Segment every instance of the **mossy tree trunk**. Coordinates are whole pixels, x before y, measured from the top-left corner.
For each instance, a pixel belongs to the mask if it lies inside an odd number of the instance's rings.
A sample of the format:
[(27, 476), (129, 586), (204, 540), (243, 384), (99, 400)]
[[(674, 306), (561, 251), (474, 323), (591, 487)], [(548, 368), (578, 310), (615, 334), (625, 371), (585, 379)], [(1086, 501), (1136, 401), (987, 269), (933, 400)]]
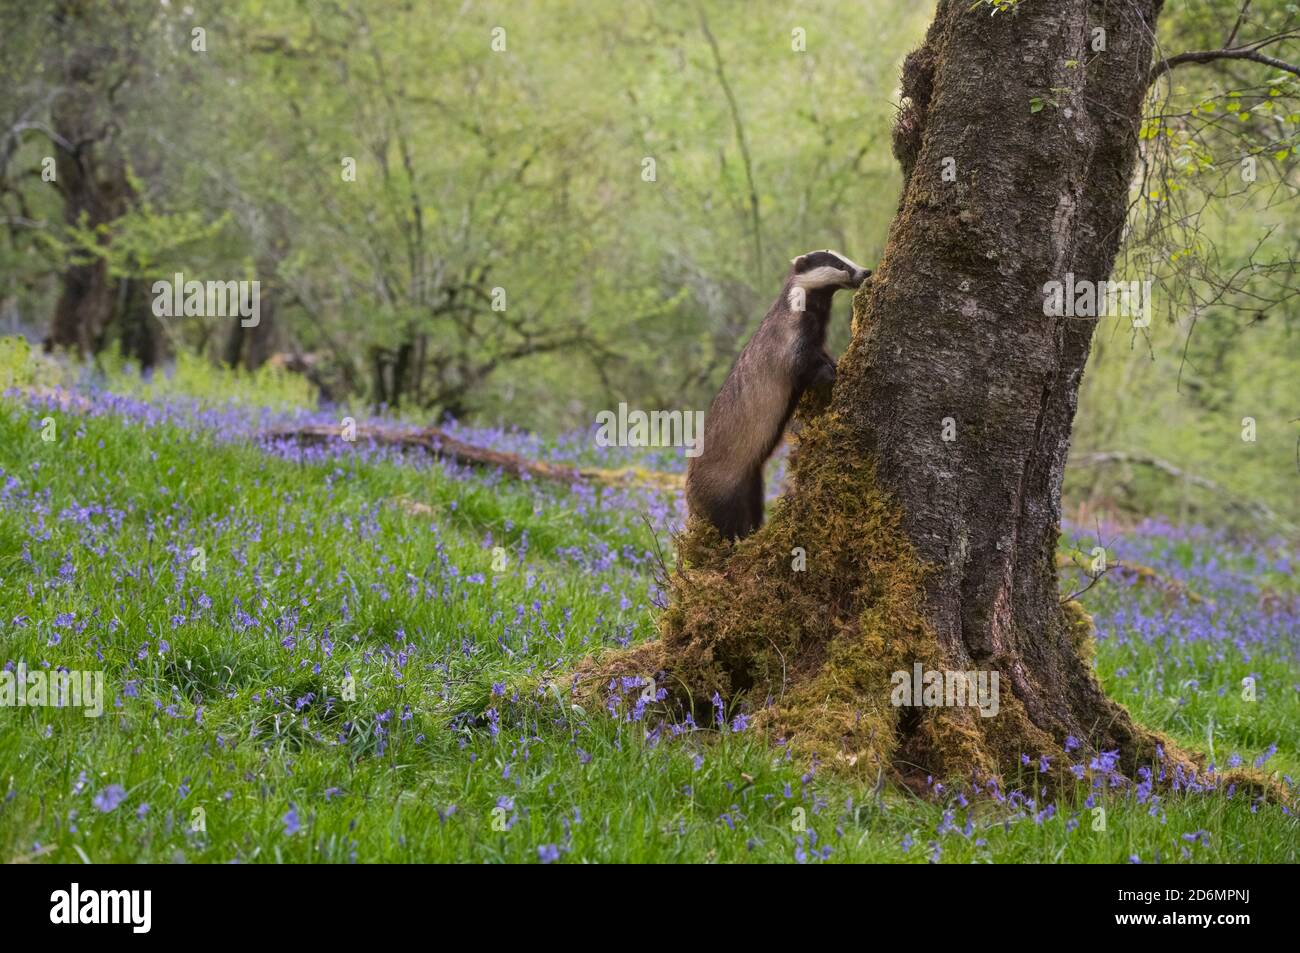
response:
[[(848, 764), (924, 773), (1006, 773), (1022, 754), (1059, 756), (1071, 734), (1089, 751), (1120, 750), (1120, 768), (1130, 772), (1153, 758), (1159, 740), (1101, 692), (1086, 656), (1087, 618), (1076, 605), (1060, 603), (1055, 562), (1062, 481), (1079, 389), (1096, 320), (1044, 316), (1044, 284), (1059, 279), (1104, 281), (1112, 269), (1125, 219), (1160, 0), (1025, 0), (997, 16), (967, 0), (941, 0), (924, 44), (906, 61), (895, 147), (906, 177), (901, 203), (873, 282), (854, 301), (854, 328), (829, 411), (808, 421), (793, 458), (791, 487), (760, 532), (731, 549), (694, 523), (681, 541), (682, 569), (672, 576), (660, 643), (639, 664), (660, 663), (671, 687), (696, 699), (745, 697), (769, 728), (801, 749)], [(1001, 704), (992, 718), (967, 707), (894, 707), (890, 675), (920, 662), (928, 669), (998, 672)]]

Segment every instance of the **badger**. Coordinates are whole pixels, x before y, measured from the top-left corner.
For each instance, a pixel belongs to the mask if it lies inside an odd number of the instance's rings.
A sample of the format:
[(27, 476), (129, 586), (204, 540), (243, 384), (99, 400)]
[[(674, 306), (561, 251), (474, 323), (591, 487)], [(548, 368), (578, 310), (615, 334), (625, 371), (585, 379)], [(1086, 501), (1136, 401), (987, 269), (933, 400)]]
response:
[(759, 529), (764, 514), (763, 466), (776, 447), (801, 397), (809, 388), (828, 392), (835, 379), (836, 364), (824, 347), (833, 295), (840, 289), (857, 289), (869, 279), (872, 273), (832, 250), (810, 252), (794, 259), (780, 294), (734, 363), (706, 415), (701, 452), (687, 464), (686, 495), (689, 512), (710, 522), (726, 538), (737, 540)]

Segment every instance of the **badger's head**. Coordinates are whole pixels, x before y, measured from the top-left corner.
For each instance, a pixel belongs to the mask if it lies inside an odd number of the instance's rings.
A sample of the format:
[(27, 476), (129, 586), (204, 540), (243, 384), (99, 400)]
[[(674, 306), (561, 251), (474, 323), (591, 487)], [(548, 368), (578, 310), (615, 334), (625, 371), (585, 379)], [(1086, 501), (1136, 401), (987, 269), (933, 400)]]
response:
[(825, 290), (831, 294), (840, 289), (857, 289), (873, 274), (835, 251), (823, 250), (806, 253), (792, 260), (792, 270), (789, 282), (792, 306), (796, 299), (804, 300), (812, 292)]

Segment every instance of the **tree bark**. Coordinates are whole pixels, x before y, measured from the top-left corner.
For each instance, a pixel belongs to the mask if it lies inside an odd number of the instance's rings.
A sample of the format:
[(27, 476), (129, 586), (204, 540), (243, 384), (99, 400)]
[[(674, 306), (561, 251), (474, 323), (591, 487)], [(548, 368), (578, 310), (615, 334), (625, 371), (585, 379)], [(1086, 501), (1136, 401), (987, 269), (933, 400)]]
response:
[[(1160, 0), (1028, 0), (996, 17), (964, 0), (941, 0), (923, 46), (907, 58), (894, 148), (906, 175), (900, 206), (873, 281), (855, 297), (853, 339), (841, 362), (830, 411), (807, 422), (792, 463), (792, 487), (760, 532), (732, 548), (695, 522), (679, 542), (680, 570), (671, 577), (660, 642), (623, 666), (627, 671), (660, 667), (669, 686), (694, 701), (745, 696), (762, 722), (797, 748), (850, 765), (895, 769), (900, 775), (1012, 771), (1022, 755), (1058, 757), (1070, 735), (1088, 751), (1119, 750), (1122, 771), (1152, 762), (1164, 739), (1133, 724), (1125, 709), (1105, 698), (1086, 658), (1090, 620), (1077, 604), (1061, 604), (1055, 568), (1062, 481), (1080, 384), (1096, 320), (1044, 316), (1044, 285), (1072, 273), (1077, 281), (1107, 279), (1121, 238)], [(985, 718), (969, 707), (894, 707), (890, 677), (918, 662), (928, 669), (997, 672), (1002, 694), (998, 714)], [(1105, 29), (1105, 51), (1093, 51), (1094, 27)]]
[[(1103, 281), (1110, 275), (1125, 217), (1159, 0), (1120, 5), (1076, 2), (1025, 3), (1012, 15), (990, 16), (961, 2), (941, 3), (920, 69), (933, 62), (932, 75), (911, 77), (911, 87), (930, 100), (920, 109), (921, 146), (864, 319), (869, 331), (856, 336), (844, 361), (837, 407), (865, 452), (876, 457), (879, 482), (901, 506), (903, 527), (921, 559), (933, 568), (925, 584), (926, 608), (945, 657), (961, 668), (998, 669), (1030, 721), (1057, 740), (1093, 735), (1095, 718), (1118, 727), (1128, 716), (1106, 701), (1071, 645), (1057, 590), (1054, 557), (1059, 531), (1061, 486), (1082, 375), (1096, 320), (1043, 316), (1044, 284), (1072, 272), (1078, 280)], [(1099, 747), (1122, 747), (1132, 733), (1127, 726), (1094, 739)], [(940, 180), (945, 156), (955, 159), (956, 183)], [(1106, 51), (1091, 52), (1092, 29), (1105, 29)], [(942, 441), (943, 418), (954, 418), (957, 439)], [(1034, 99), (1056, 101), (1035, 114), (1029, 107)]]

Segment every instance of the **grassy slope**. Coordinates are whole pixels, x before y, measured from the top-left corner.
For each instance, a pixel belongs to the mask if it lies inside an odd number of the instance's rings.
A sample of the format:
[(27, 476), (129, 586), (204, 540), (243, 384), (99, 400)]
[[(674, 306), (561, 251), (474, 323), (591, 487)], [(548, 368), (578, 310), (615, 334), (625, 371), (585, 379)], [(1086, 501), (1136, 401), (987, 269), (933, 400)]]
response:
[[(109, 708), (99, 720), (75, 710), (0, 709), (0, 860), (33, 856), (56, 861), (538, 860), (552, 844), (567, 861), (791, 861), (830, 846), (830, 860), (927, 860), (936, 854), (947, 861), (1297, 860), (1297, 820), (1274, 805), (1254, 808), (1244, 797), (1175, 797), (1139, 805), (1131, 795), (1101, 792), (1107, 829), (1098, 832), (1085, 784), (1050, 815), (992, 800), (924, 802), (890, 790), (883, 797), (788, 761), (748, 731), (706, 732), (648, 742), (645, 725), (565, 710), (551, 698), (509, 707), (494, 728), (447, 727), (452, 714), (527, 671), (654, 630), (648, 536), (636, 513), (565, 490), (453, 477), (440, 468), (346, 461), (300, 463), (169, 427), (58, 414), (58, 441), (41, 442), (38, 411), (9, 398), (0, 403), (0, 660), (105, 670)], [(1229, 640), (1187, 640), (1104, 639), (1097, 660), (1107, 687), (1145, 720), (1200, 748), (1252, 757), (1274, 742), (1282, 749), (1268, 766), (1294, 773), (1300, 717), (1294, 647), (1248, 645), (1249, 659)], [(1104, 584), (1087, 597), (1091, 609), (1149, 603), (1149, 620), (1163, 611), (1157, 595)], [(1259, 674), (1260, 701), (1240, 704), (1234, 686), (1247, 671)], [(103, 813), (91, 799), (114, 783), (127, 790), (121, 805)], [(492, 572), (493, 546), (509, 552), (505, 571)], [(205, 549), (206, 572), (189, 568), (195, 546)], [(354, 676), (355, 700), (341, 699), (346, 674)], [(202, 810), (207, 830), (190, 830), (195, 808)], [(433, 512), (412, 512), (401, 496), (428, 505)], [(810, 832), (794, 830), (799, 808)]]

